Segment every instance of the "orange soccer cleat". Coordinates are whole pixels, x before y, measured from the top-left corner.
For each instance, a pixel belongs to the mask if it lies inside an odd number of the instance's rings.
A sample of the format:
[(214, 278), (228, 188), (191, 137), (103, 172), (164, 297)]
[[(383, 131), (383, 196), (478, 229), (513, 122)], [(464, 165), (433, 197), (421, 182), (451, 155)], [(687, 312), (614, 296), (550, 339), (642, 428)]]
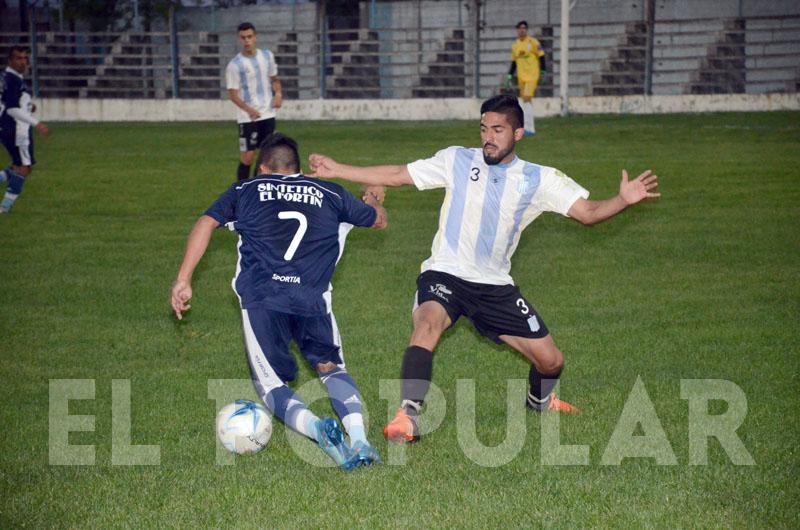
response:
[(547, 410), (552, 411), (572, 414), (576, 414), (580, 411), (576, 407), (570, 404), (565, 401), (558, 399), (555, 393), (551, 393), (550, 397), (550, 401), (548, 405)]
[(550, 394), (548, 402), (545, 408), (540, 404), (545, 400), (538, 401), (532, 394), (528, 394), (526, 401), (526, 406), (529, 408), (540, 412), (544, 410), (564, 413), (575, 414), (580, 411), (574, 406), (562, 400), (558, 399), (554, 392)]
[(400, 443), (410, 443), (418, 441), (420, 437), (417, 428), (415, 420), (407, 414), (403, 408), (400, 408), (393, 420), (384, 427), (383, 433), (386, 440), (391, 442)]

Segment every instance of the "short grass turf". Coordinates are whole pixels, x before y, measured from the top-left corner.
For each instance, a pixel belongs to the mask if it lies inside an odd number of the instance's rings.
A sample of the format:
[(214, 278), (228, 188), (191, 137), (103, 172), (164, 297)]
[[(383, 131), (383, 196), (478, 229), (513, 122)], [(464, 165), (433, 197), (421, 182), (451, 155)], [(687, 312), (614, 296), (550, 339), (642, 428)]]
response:
[[(518, 415), (523, 395), (506, 396), (509, 380), (525, 380), (528, 368), (523, 358), (480, 337), (466, 321), (445, 334), (435, 356), (434, 381), (446, 401), (441, 426), (408, 449), (388, 448), (379, 432), (398, 403), (391, 397), (411, 327), (410, 316), (419, 264), (428, 256), (443, 192), (392, 189), (386, 202), (391, 224), (387, 231), (353, 231), (334, 279), (334, 306), (350, 370), (361, 387), (369, 412), (369, 435), (388, 463), (349, 474), (305, 462), (319, 457), (314, 446), (277, 425), (268, 449), (253, 457), (237, 457), (235, 465), (217, 465), (214, 424), (217, 403), (208, 397), (210, 380), (240, 379), (242, 397), (251, 398), (236, 297), (229, 286), (235, 267), (235, 234), (219, 230), (195, 276), (193, 308), (184, 322), (176, 323), (168, 308), (168, 294), (193, 222), (234, 177), (237, 161), (235, 129), (232, 123), (54, 124), (51, 137), (37, 140), (38, 164), (12, 214), (0, 216), (0, 400), (0, 527), (536, 527), (540, 526), (695, 527), (796, 527), (798, 492), (798, 276), (800, 261), (800, 113), (590, 116), (538, 120), (538, 135), (518, 144), (520, 157), (563, 170), (601, 199), (615, 194), (622, 167), (635, 174), (650, 168), (659, 174), (662, 196), (591, 229), (549, 213), (526, 230), (513, 261), (512, 276), (545, 319), (567, 359), (559, 394), (582, 409), (579, 416), (560, 418), (560, 444), (589, 446), (586, 465), (550, 465), (539, 414)], [(279, 122), (279, 129), (300, 141), (303, 157), (315, 150), (354, 164), (405, 163), (451, 145), (478, 145), (477, 122)], [(740, 388), (748, 403), (736, 435), (756, 465), (734, 466), (729, 450), (710, 437), (705, 466), (691, 464), (689, 404), (680, 394), (683, 379), (725, 379)], [(69, 444), (94, 446), (94, 465), (50, 465), (51, 379), (93, 380), (94, 399), (69, 401), (69, 415), (94, 415), (94, 430), (69, 434)], [(131, 444), (160, 446), (159, 465), (112, 465), (112, 379), (131, 382)], [(660, 455), (676, 464), (661, 466), (656, 458), (631, 456), (618, 465), (602, 465), (603, 456), (629, 400), (643, 406), (639, 426), (622, 430), (636, 442), (661, 441)], [(488, 451), (504, 442), (508, 417), (523, 443), (498, 460)], [(312, 371), (304, 366), (294, 386), (310, 397), (322, 393)], [(711, 400), (708, 414), (725, 414), (735, 407)], [(311, 405), (319, 415), (332, 413), (325, 398)], [(468, 439), (473, 420), (483, 451)], [(475, 415), (460, 413), (474, 399)]]

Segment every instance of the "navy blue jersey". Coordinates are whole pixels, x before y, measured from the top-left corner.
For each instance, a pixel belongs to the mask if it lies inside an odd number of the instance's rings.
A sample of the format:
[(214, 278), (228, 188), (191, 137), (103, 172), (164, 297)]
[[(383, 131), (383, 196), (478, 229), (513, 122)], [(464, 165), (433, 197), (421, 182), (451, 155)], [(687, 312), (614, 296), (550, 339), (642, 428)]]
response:
[[(12, 108), (21, 108), (30, 114), (32, 108), (31, 93), (21, 75), (7, 67), (0, 78), (0, 129), (7, 134), (17, 134), (17, 123), (15, 119), (8, 115), (7, 109)], [(29, 128), (28, 124), (23, 123), (24, 128)]]
[(239, 259), (233, 285), (243, 309), (264, 308), (291, 314), (310, 316), (330, 313), (330, 282), (336, 264), (343, 250), (345, 237), (353, 225), (367, 227), (374, 225), (377, 214), (375, 209), (359, 201), (340, 185), (297, 174), (292, 176), (263, 175), (248, 181), (234, 184), (204, 213), (240, 234)]

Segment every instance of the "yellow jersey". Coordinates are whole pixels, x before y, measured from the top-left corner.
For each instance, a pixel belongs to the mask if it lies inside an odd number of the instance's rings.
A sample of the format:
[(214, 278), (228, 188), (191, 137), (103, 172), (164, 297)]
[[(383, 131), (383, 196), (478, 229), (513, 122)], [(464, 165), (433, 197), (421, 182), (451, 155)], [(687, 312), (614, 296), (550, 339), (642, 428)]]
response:
[(512, 46), (512, 61), (516, 61), (517, 71), (517, 77), (520, 82), (538, 80), (540, 73), (540, 69), (539, 58), (545, 55), (538, 40), (530, 36), (527, 36), (523, 39), (516, 39)]

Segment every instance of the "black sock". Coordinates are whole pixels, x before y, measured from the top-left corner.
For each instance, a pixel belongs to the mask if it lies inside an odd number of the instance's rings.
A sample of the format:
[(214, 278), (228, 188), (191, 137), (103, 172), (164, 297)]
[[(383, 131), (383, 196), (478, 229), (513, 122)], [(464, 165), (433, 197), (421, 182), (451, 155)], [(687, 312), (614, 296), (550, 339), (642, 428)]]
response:
[(246, 165), (240, 162), (238, 168), (237, 173), (237, 177), (239, 181), (245, 180), (249, 178), (250, 165)]
[(529, 372), (529, 378), (530, 390), (526, 402), (529, 407), (538, 410), (544, 410), (549, 403), (550, 395), (557, 384), (559, 378), (563, 368), (552, 374), (544, 375), (539, 372), (533, 364)]
[(401, 369), (402, 387), (402, 402), (401, 406), (405, 409), (407, 414), (415, 416), (419, 414), (420, 409), (430, 385), (432, 374), (432, 358), (433, 354), (430, 350), (417, 346), (409, 346), (405, 352)]

